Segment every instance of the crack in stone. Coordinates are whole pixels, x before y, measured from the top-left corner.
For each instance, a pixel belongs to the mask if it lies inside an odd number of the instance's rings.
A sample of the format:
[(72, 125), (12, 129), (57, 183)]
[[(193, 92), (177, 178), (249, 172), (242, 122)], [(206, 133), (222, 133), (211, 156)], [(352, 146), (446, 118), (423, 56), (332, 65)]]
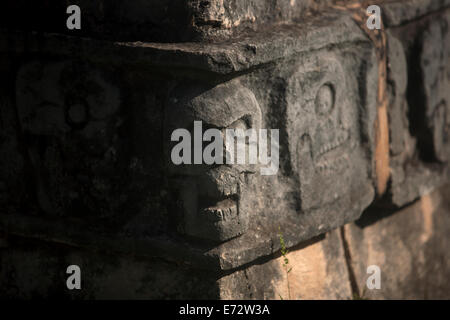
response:
[(352, 295), (354, 297), (360, 297), (360, 292), (356, 278), (355, 272), (352, 265), (352, 258), (351, 253), (345, 232), (345, 226), (340, 227), (340, 231), (344, 253), (345, 261), (348, 273)]
[(340, 1), (335, 1), (332, 7), (338, 10), (350, 12), (353, 19), (361, 29), (368, 37), (372, 42), (375, 48), (378, 62), (378, 77), (377, 100), (377, 116), (374, 124), (375, 134), (375, 161), (376, 183), (378, 196), (382, 196), (386, 192), (390, 176), (390, 168), (389, 163), (390, 159), (389, 152), (389, 128), (387, 111), (388, 107), (387, 84), (387, 48), (386, 35), (382, 18), (380, 16), (381, 22), (381, 29), (377, 30), (367, 30), (366, 21), (368, 17), (366, 11), (369, 2), (358, 3), (360, 2), (341, 3)]

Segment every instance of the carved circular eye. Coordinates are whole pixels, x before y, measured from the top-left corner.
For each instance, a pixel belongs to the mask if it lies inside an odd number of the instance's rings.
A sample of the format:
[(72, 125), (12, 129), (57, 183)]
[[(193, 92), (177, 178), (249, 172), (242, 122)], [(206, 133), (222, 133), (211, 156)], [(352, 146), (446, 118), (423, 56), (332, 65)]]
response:
[(68, 114), (72, 122), (78, 124), (83, 122), (86, 120), (87, 116), (85, 108), (85, 106), (81, 104), (76, 104), (69, 107)]
[(320, 115), (325, 115), (330, 113), (333, 109), (335, 101), (334, 92), (333, 86), (330, 84), (325, 84), (318, 90), (317, 95), (315, 101), (316, 113)]
[(86, 103), (81, 101), (74, 101), (66, 106), (66, 120), (71, 127), (75, 129), (80, 129), (84, 127), (88, 121), (89, 114), (88, 107)]

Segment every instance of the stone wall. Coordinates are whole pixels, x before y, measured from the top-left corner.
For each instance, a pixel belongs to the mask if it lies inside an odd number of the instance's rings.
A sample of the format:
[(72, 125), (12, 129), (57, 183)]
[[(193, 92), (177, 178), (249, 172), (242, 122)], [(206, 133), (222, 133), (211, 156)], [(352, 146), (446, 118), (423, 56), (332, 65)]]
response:
[[(282, 0), (246, 1), (222, 0), (152, 1), (80, 1), (82, 30), (68, 30), (65, 23), (67, 3), (8, 1), (0, 17), (0, 297), (129, 298), (294, 299), (413, 298), (449, 298), (450, 260), (448, 253), (449, 212), (450, 108), (450, 0), (360, 1)], [(276, 174), (265, 175), (263, 164), (174, 165), (171, 156), (173, 131), (182, 128), (195, 135), (194, 121), (201, 121), (204, 129), (278, 129), (280, 141), (269, 149), (280, 154)], [(68, 290), (65, 282), (68, 265), (81, 266), (83, 290)], [(372, 4), (380, 5), (383, 21), (381, 30), (368, 30), (366, 8)], [(366, 284), (368, 267), (375, 265), (381, 269), (381, 288), (369, 290)]]

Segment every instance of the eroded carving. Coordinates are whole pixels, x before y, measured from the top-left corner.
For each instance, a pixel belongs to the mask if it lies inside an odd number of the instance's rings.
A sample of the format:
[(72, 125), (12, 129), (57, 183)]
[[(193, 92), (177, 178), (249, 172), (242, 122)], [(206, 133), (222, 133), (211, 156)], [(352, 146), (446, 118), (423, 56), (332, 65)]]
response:
[[(170, 164), (170, 174), (173, 186), (177, 191), (182, 202), (179, 230), (190, 236), (219, 241), (224, 241), (242, 234), (246, 231), (248, 223), (248, 209), (245, 202), (252, 196), (246, 193), (246, 184), (250, 182), (251, 178), (258, 170), (257, 165), (244, 164), (222, 165), (183, 165), (177, 166)], [(217, 128), (224, 133), (226, 129), (261, 129), (261, 111), (255, 97), (251, 91), (240, 84), (239, 81), (234, 80), (211, 88), (206, 88), (200, 84), (196, 86), (182, 86), (173, 91), (166, 110), (167, 117), (166, 126), (167, 141), (170, 141), (170, 135), (173, 130), (180, 128), (184, 128), (192, 131), (194, 121), (202, 121), (203, 128)], [(194, 97), (192, 92), (198, 92)]]
[(449, 51), (448, 18), (439, 15), (432, 18), (424, 18), (420, 23), (425, 27), (417, 29), (414, 24), (407, 24), (399, 28), (388, 31), (388, 87), (390, 99), (389, 115), (390, 133), (391, 171), (390, 202), (395, 206), (402, 206), (409, 203), (445, 182), (447, 174), (446, 163), (450, 154), (448, 137), (449, 123), (447, 107), (449, 82), (448, 77)]
[[(139, 244), (142, 253), (150, 242), (157, 254), (174, 255), (181, 246), (194, 261), (218, 260), (222, 269), (235, 268), (278, 250), (276, 239), (281, 228), (289, 247), (357, 219), (374, 198), (371, 176), (374, 116), (376, 109), (373, 89), (376, 85), (376, 65), (373, 47), (359, 30), (342, 38), (330, 32), (330, 25), (318, 34), (307, 32), (297, 26), (280, 31), (280, 37), (255, 39), (255, 43), (224, 44), (200, 49), (189, 44), (156, 48), (123, 45), (111, 51), (110, 61), (117, 59), (109, 68), (95, 60), (92, 65), (76, 62), (28, 63), (20, 69), (17, 84), (18, 109), (23, 131), (31, 138), (28, 151), (35, 172), (40, 205), (47, 212), (77, 216), (83, 214), (110, 215), (102, 221), (118, 221), (116, 229), (102, 228), (106, 236), (115, 240), (118, 232), (129, 232), (129, 241), (122, 247)], [(223, 132), (227, 128), (280, 130), (280, 167), (275, 175), (263, 176), (258, 165), (233, 164), (209, 165), (204, 164), (174, 165), (170, 159), (171, 135), (175, 129), (186, 128), (194, 135), (194, 121), (201, 121), (204, 131), (214, 127)], [(127, 186), (135, 180), (146, 179), (145, 170), (139, 169), (136, 176), (129, 177), (123, 166), (140, 167), (150, 162), (151, 172), (161, 173), (163, 183), (151, 189), (144, 201)], [(144, 161), (128, 161), (137, 149), (147, 153)], [(133, 204), (139, 214), (132, 216), (120, 204)], [(141, 55), (122, 66), (123, 55), (136, 53)], [(164, 216), (156, 233), (148, 231), (159, 216)], [(343, 19), (346, 30), (351, 30), (353, 25), (350, 19)], [(119, 71), (117, 78), (103, 69)], [(172, 233), (174, 228), (187, 237)], [(164, 197), (164, 203), (152, 200)], [(89, 223), (79, 219), (81, 227)], [(307, 40), (296, 35), (308, 34)], [(166, 159), (160, 159), (164, 148)], [(167, 66), (158, 57), (166, 59)], [(310, 23), (311, 31), (317, 27)]]
[(40, 207), (47, 213), (65, 215), (90, 215), (99, 216), (110, 215), (121, 203), (120, 192), (114, 190), (120, 170), (118, 155), (120, 148), (118, 136), (118, 129), (122, 123), (118, 113), (121, 102), (120, 90), (112, 83), (107, 75), (79, 61), (65, 61), (48, 63), (33, 61), (21, 66), (17, 76), (17, 107), (22, 130), (27, 137), (27, 153), (35, 173), (36, 192)]
[(422, 35), (422, 50), (420, 58), (420, 66), (423, 76), (423, 88), (425, 97), (426, 117), (426, 126), (432, 133), (432, 142), (436, 159), (441, 162), (447, 162), (450, 158), (450, 29), (450, 13), (440, 18), (431, 21)]
[(330, 204), (344, 196), (349, 196), (360, 185), (368, 182), (368, 161), (364, 157), (364, 152), (360, 146), (360, 138), (361, 134), (358, 121), (360, 112), (358, 93), (350, 91), (351, 86), (343, 66), (339, 60), (330, 54), (322, 54), (303, 59), (298, 65), (297, 70), (290, 79), (288, 90), (288, 117), (292, 122), (288, 130), (291, 155), (299, 179), (301, 204), (302, 210), (316, 209)]

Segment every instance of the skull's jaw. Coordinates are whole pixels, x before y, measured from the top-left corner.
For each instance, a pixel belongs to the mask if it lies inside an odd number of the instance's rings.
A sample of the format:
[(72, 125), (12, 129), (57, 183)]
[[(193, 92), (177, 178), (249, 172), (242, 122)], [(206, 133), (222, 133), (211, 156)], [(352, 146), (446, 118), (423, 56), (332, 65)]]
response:
[(322, 146), (317, 152), (314, 152), (313, 157), (314, 169), (317, 174), (324, 175), (336, 173), (342, 171), (346, 166), (349, 160), (348, 155), (354, 147), (354, 143), (351, 139), (350, 131), (346, 129), (342, 129), (337, 132), (336, 136), (327, 143)]
[[(239, 209), (239, 197), (237, 193), (228, 197), (219, 200), (214, 204), (208, 207), (198, 206), (195, 208), (184, 208), (184, 233), (189, 236), (209, 240), (221, 242), (229, 240), (242, 234), (247, 230), (247, 222), (244, 218)], [(198, 201), (201, 202), (201, 196)]]
[(350, 192), (352, 188), (351, 184), (352, 178), (350, 165), (354, 159), (357, 142), (353, 139), (350, 131), (342, 128), (336, 131), (336, 134), (326, 143), (322, 143), (319, 147), (315, 147), (313, 142), (308, 134), (304, 134), (300, 140), (297, 148), (298, 160), (297, 166), (299, 175), (301, 207), (303, 211), (313, 210), (322, 207), (331, 205)]
[(239, 206), (239, 202), (236, 194), (231, 198), (227, 198), (218, 202), (214, 206), (202, 209), (199, 209), (199, 219), (200, 217), (199, 225), (204, 231), (200, 234), (196, 235), (207, 239), (218, 241), (225, 241), (238, 236), (245, 232), (247, 224), (244, 218), (240, 215)]
[(211, 176), (205, 175), (186, 177), (174, 183), (180, 183), (179, 195), (183, 204), (181, 208), (182, 212), (179, 223), (179, 231), (187, 236), (217, 242), (223, 242), (241, 235), (247, 230), (247, 215), (240, 208), (241, 188), (243, 187), (239, 181), (239, 173), (232, 170), (222, 170), (222, 166), (213, 171), (219, 174)]

